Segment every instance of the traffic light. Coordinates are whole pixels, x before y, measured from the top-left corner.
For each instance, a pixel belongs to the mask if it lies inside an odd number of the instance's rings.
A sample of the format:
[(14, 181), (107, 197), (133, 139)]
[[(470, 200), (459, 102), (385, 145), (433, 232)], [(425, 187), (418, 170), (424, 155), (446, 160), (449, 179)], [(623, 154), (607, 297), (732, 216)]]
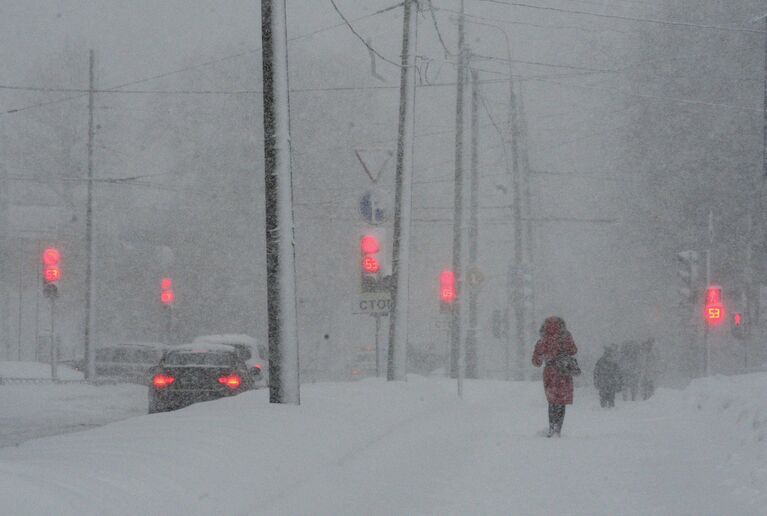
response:
[(376, 228), (364, 232), (359, 240), (360, 252), (361, 291), (366, 292), (383, 291), (388, 289), (390, 273), (389, 268), (389, 264), (385, 250), (385, 234), (383, 230)]
[(745, 339), (747, 331), (744, 318), (742, 314), (737, 312), (732, 314), (730, 318), (731, 328), (731, 332), (734, 338), (739, 339)]
[(725, 309), (721, 297), (721, 287), (717, 285), (709, 285), (706, 290), (705, 297), (704, 318), (708, 326), (716, 326), (724, 322), (725, 318)]
[(61, 256), (59, 250), (54, 247), (46, 247), (42, 253), (42, 263), (43, 267), (42, 271), (43, 287), (43, 292), (46, 297), (57, 297), (58, 282), (61, 278), (61, 273), (60, 260)]
[(442, 271), (439, 277), (440, 289), (440, 308), (441, 312), (449, 311), (452, 304), (456, 297), (455, 286), (455, 276), (453, 271), (447, 269)]
[(678, 289), (685, 303), (695, 304), (699, 285), (699, 271), (700, 255), (697, 251), (687, 250), (677, 253), (677, 263), (678, 267), (677, 272), (682, 281), (683, 285)]
[(174, 304), (175, 296), (172, 286), (172, 282), (171, 278), (166, 277), (161, 279), (161, 283), (160, 300), (163, 305), (170, 307)]

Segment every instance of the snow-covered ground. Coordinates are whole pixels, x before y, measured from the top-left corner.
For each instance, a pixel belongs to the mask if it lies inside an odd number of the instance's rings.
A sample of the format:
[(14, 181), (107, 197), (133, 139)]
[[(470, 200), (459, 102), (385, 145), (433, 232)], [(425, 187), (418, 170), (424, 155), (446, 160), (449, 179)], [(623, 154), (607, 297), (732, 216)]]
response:
[(648, 402), (622, 403), (613, 411), (601, 410), (590, 389), (576, 391), (576, 405), (569, 407), (562, 439), (547, 439), (536, 435), (547, 423), (541, 384), (466, 381), (464, 400), (456, 399), (454, 383), (445, 379), (410, 376), (407, 382), (386, 382), (375, 379), (354, 383), (303, 385), (301, 406), (269, 405), (267, 391), (249, 392), (234, 398), (199, 404), (177, 412), (138, 417), (82, 432), (36, 440), (0, 450), (0, 506), (4, 514), (24, 515), (243, 514), (354, 514), (687, 515), (765, 515), (767, 495), (767, 373), (696, 381), (683, 391), (661, 390)]
[[(13, 446), (32, 439), (86, 429), (103, 425), (110, 422), (146, 413), (147, 407), (146, 387), (128, 384), (95, 386), (79, 383), (9, 382), (0, 385), (0, 447)], [(31, 362), (0, 362), (0, 378), (9, 379), (16, 378), (50, 380), (50, 365)], [(58, 377), (63, 380), (82, 380), (82, 373), (65, 366), (58, 366)], [(0, 502), (0, 515), (4, 513)]]
[[(51, 379), (51, 365), (37, 362), (12, 361), (0, 361), (0, 379)], [(61, 380), (82, 380), (84, 375), (80, 372), (65, 365), (57, 365), (57, 377)]]

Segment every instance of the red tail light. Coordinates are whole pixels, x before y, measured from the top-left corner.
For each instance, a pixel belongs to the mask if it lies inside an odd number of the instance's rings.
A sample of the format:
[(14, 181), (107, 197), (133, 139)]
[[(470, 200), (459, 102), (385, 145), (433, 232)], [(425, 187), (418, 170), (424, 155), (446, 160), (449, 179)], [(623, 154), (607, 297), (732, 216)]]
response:
[(239, 376), (235, 374), (232, 374), (228, 376), (223, 376), (218, 378), (218, 382), (223, 385), (231, 389), (235, 389), (239, 387), (241, 383), (241, 380)]
[(171, 385), (175, 381), (174, 377), (161, 373), (156, 375), (152, 379), (152, 385), (157, 389), (162, 389), (167, 387)]

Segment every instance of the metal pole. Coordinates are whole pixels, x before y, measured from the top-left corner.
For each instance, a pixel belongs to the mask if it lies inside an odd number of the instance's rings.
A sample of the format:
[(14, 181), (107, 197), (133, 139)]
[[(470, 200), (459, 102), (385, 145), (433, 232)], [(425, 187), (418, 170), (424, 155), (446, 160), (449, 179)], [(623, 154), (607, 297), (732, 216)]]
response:
[(763, 114), (763, 174), (762, 183), (766, 177), (767, 179), (767, 16), (766, 14), (764, 19), (765, 23), (765, 35), (764, 58), (764, 73)]
[[(35, 356), (36, 352), (40, 338), (40, 295), (41, 289), (36, 287), (35, 292), (35, 333), (34, 344)], [(37, 250), (37, 257), (41, 256), (42, 251), (42, 247), (41, 243), (38, 239), (36, 242)]]
[[(472, 85), (471, 114), (470, 194), (469, 251), (469, 262), (472, 268), (476, 269), (478, 260), (478, 190), (479, 184), (478, 161), (478, 131), (479, 89), (478, 74), (477, 70), (471, 70)], [(478, 356), (476, 335), (477, 329), (477, 319), (478, 285), (469, 285), (468, 292), (469, 297), (468, 318), (468, 324), (466, 340), (466, 378), (478, 378)]]
[[(706, 251), (706, 286), (708, 287), (711, 283), (712, 250), (714, 237), (713, 218), (713, 211), (709, 211), (708, 220), (708, 247)], [(709, 329), (708, 324), (705, 324), (704, 337), (703, 341), (704, 347), (704, 376), (710, 376), (711, 368), (711, 359), (709, 337)]]
[(710, 376), (710, 358), (708, 338), (709, 334), (709, 329), (707, 323), (704, 329), (703, 339), (704, 353), (704, 377)]
[(380, 356), (379, 338), (380, 324), (380, 315), (375, 313), (375, 360), (376, 376), (381, 377)]
[[(8, 259), (11, 247), (8, 214), (8, 209), (9, 197), (8, 193), (10, 182), (8, 181), (7, 170), (0, 163), (0, 283), (5, 287), (6, 276), (8, 272)], [(3, 357), (6, 361), (11, 359), (11, 344), (9, 322), (10, 314), (9, 297), (5, 291), (0, 297), (0, 339), (4, 344)]]
[(457, 70), (456, 117), (455, 159), (454, 196), (453, 236), (453, 248), (452, 265), (455, 282), (455, 297), (452, 304), (451, 319), (451, 346), (450, 375), (459, 379), (459, 394), (462, 389), (461, 385), (459, 361), (461, 360), (460, 354), (461, 340), (461, 307), (463, 286), (462, 281), (462, 257), (463, 189), (463, 123), (464, 107), (463, 103), (466, 62), (467, 58), (464, 37), (464, 26), (465, 22), (464, 9), (464, 0), (461, 0), (458, 28), (458, 44), (459, 48)]
[(299, 353), (297, 327), (296, 285), (292, 173), (290, 141), (286, 0), (262, 0), (263, 96), (266, 226), (267, 286), (270, 386), (270, 403), (300, 404)]
[(94, 105), (95, 87), (94, 66), (95, 56), (92, 48), (89, 53), (89, 92), (88, 109), (89, 115), (87, 152), (88, 162), (87, 196), (85, 228), (86, 236), (85, 308), (84, 348), (85, 370), (85, 378), (89, 380), (93, 379), (95, 375), (94, 346), (95, 327), (94, 312), (94, 299), (95, 295), (94, 272), (95, 259), (94, 254), (95, 247), (93, 233), (93, 197), (94, 179), (93, 156), (94, 134)]
[(17, 351), (17, 360), (21, 361), (22, 330), (23, 320), (23, 263), (25, 254), (24, 251), (24, 240), (20, 237), (18, 246), (19, 260), (18, 264), (19, 268), (19, 275), (18, 310)]
[(172, 327), (173, 311), (172, 306), (168, 305), (165, 307), (166, 312), (165, 337), (165, 341), (167, 345), (172, 345)]
[(392, 272), (392, 302), (389, 324), (389, 336), (387, 360), (387, 381), (406, 381), (407, 338), (408, 334), (409, 266), (410, 229), (413, 161), (414, 149), (413, 140), (415, 117), (415, 60), (417, 29), (417, 13), (413, 12), (416, 7), (415, 0), (404, 0), (400, 95), (395, 184), (395, 205), (393, 239)]
[(524, 273), (523, 268), (524, 259), (522, 219), (520, 158), (519, 154), (517, 109), (516, 98), (512, 79), (510, 75), (509, 82), (509, 112), (508, 116), (509, 136), (512, 155), (512, 209), (514, 246), (513, 261), (514, 287), (512, 291), (512, 301), (515, 313), (515, 320), (517, 343), (516, 380), (524, 380), (525, 332), (525, 316), (522, 293), (523, 277)]
[(58, 379), (57, 374), (57, 345), (55, 331), (55, 295), (50, 295), (50, 327), (51, 331), (50, 352), (51, 376), (54, 381)]

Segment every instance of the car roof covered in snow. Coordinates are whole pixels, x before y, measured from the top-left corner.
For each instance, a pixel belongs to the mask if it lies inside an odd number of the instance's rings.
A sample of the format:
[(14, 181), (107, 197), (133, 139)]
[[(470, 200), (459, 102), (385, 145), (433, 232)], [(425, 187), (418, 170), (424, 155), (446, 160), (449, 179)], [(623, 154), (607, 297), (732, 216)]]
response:
[(254, 338), (245, 334), (220, 334), (218, 335), (203, 335), (194, 338), (193, 343), (203, 342), (206, 343), (233, 344), (244, 344), (252, 346), (257, 345), (257, 340)]
[(236, 352), (236, 349), (231, 345), (208, 342), (200, 342), (198, 343), (182, 344), (169, 347), (167, 351), (170, 352), (203, 353), (208, 352)]
[(120, 341), (99, 346), (95, 349), (104, 348), (133, 348), (152, 349), (156, 349), (161, 350), (167, 347), (165, 344), (157, 342), (129, 341)]

